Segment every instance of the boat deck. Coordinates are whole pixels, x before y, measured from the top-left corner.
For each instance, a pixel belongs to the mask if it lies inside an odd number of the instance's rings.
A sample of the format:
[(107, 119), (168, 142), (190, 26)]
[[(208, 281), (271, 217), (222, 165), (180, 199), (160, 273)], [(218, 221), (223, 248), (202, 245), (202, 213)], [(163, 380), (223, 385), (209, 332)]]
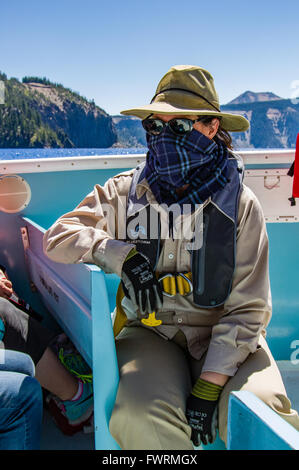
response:
[(95, 450), (94, 435), (94, 431), (86, 433), (82, 432), (79, 432), (72, 436), (64, 435), (56, 425), (53, 419), (48, 410), (44, 408), (43, 423), (41, 439), (41, 450)]
[[(144, 155), (116, 156), (86, 157), (62, 159), (1, 161), (0, 170), (7, 183), (17, 181), (27, 188), (26, 199), (21, 209), (13, 213), (9, 207), (3, 211), (8, 193), (2, 194), (0, 217), (0, 237), (2, 249), (0, 263), (6, 266), (17, 293), (48, 320), (47, 308), (52, 306), (58, 322), (72, 341), (77, 338), (76, 346), (88, 362), (93, 364), (95, 384), (96, 407), (95, 432), (77, 434), (71, 437), (63, 435), (45, 409), (41, 445), (42, 450), (67, 450), (114, 449), (108, 429), (108, 418), (117, 386), (117, 372), (110, 314), (115, 303), (116, 281), (103, 275), (93, 266), (47, 266), (48, 260), (43, 260), (39, 253), (32, 259), (41, 267), (29, 276), (24, 241), (21, 236), (22, 228), (32, 220), (31, 226), (46, 229), (62, 214), (74, 208), (93, 188), (94, 184), (103, 184), (112, 176), (136, 166), (144, 159)], [(245, 164), (245, 184), (251, 188), (261, 202), (267, 225), (270, 243), (270, 274), (273, 303), (273, 315), (268, 330), (268, 343), (280, 369), (292, 407), (299, 412), (299, 365), (292, 344), (299, 342), (299, 325), (298, 321), (299, 301), (299, 280), (298, 275), (299, 251), (293, 248), (298, 245), (299, 227), (299, 203), (291, 205), (289, 199), (292, 193), (292, 179), (287, 175), (294, 158), (294, 150), (240, 152)], [(63, 289), (66, 283), (70, 282), (71, 274), (81, 290)], [(225, 448), (219, 438), (216, 443), (208, 448)], [(245, 435), (244, 441), (247, 445), (248, 429), (237, 429)], [(32, 291), (31, 280), (40, 290)], [(93, 315), (92, 311), (101, 311), (102, 315)], [(79, 293), (75, 304), (70, 300)], [(56, 305), (58, 297), (63, 308)], [(299, 432), (296, 445), (299, 450)], [(55, 188), (49, 197), (50, 188)], [(103, 291), (100, 295), (98, 285)], [(105, 333), (109, 330), (111, 338)]]

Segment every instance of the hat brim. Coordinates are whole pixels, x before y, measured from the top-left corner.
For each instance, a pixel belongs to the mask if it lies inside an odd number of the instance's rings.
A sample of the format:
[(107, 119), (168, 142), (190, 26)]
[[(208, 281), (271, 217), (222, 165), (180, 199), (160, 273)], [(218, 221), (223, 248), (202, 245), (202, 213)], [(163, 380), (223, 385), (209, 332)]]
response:
[(217, 117), (221, 117), (221, 127), (227, 131), (234, 132), (241, 132), (246, 131), (249, 127), (249, 121), (241, 115), (237, 114), (214, 111), (210, 109), (190, 109), (171, 105), (171, 104), (163, 102), (155, 102), (151, 104), (122, 111), (121, 112), (122, 115), (130, 115), (135, 116), (141, 119), (144, 119), (151, 114), (163, 114), (186, 115), (194, 115), (198, 116), (203, 115), (209, 115)]

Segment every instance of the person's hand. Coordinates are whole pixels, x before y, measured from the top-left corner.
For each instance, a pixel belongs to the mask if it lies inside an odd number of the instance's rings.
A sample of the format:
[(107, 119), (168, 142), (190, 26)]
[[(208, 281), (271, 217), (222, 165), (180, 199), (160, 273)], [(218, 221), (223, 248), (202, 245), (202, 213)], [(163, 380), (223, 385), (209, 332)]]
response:
[(205, 445), (214, 442), (217, 432), (218, 404), (219, 397), (223, 388), (223, 387), (206, 381), (199, 378), (187, 401), (186, 410), (186, 416), (192, 431), (191, 440), (196, 447), (202, 443)]
[(162, 307), (163, 297), (161, 287), (151, 266), (147, 259), (133, 248), (126, 259), (122, 268), (122, 278), (125, 288), (125, 294), (129, 297), (136, 308), (138, 308), (143, 315), (151, 313), (157, 309)]
[(202, 443), (205, 445), (214, 442), (216, 437), (217, 429), (217, 401), (210, 401), (202, 399), (196, 397), (191, 394), (187, 401), (187, 406), (186, 415), (190, 426), (192, 431), (191, 439), (194, 445), (197, 447)]
[(0, 277), (0, 297), (2, 297), (8, 299), (10, 298), (13, 292), (13, 289), (11, 281), (9, 281), (6, 277), (2, 277), (1, 279)]

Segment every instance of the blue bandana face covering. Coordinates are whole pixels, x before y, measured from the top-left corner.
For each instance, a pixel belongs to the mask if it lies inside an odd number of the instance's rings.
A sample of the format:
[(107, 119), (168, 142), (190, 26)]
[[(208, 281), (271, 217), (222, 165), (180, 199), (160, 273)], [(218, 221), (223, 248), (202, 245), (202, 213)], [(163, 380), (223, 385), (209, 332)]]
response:
[[(189, 133), (182, 136), (176, 136), (166, 127), (159, 136), (154, 136), (147, 134), (148, 151), (144, 175), (147, 180), (156, 199), (159, 204), (165, 203), (169, 205), (175, 203), (182, 205), (187, 204), (193, 205), (202, 203), (214, 193), (225, 186), (228, 181), (226, 177), (227, 171), (227, 164), (228, 150), (224, 143), (219, 139), (211, 140), (201, 133), (194, 129)], [(179, 196), (175, 189), (182, 187), (187, 184), (189, 184), (188, 188)]]

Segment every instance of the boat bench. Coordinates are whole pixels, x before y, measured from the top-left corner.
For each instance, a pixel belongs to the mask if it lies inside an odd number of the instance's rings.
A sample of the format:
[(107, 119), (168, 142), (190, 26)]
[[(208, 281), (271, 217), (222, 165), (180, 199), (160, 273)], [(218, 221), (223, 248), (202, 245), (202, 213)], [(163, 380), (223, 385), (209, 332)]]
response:
[[(227, 449), (232, 450), (299, 450), (299, 432), (276, 413), (256, 396), (248, 391), (241, 391), (237, 392), (232, 392), (229, 402), (228, 419), (228, 426)], [(287, 395), (291, 402), (292, 409), (296, 410), (299, 414), (299, 361), (295, 350), (294, 358), (287, 360), (277, 360), (276, 363), (281, 374), (286, 389)]]
[[(27, 217), (23, 217), (21, 230), (24, 248), (24, 253), (30, 281), (39, 294), (45, 307), (52, 315), (74, 344), (93, 370), (94, 394), (95, 449), (115, 449), (119, 448), (109, 431), (109, 422), (114, 404), (119, 380), (111, 315), (115, 307), (115, 301), (119, 280), (118, 276), (111, 274), (107, 275), (97, 266), (90, 264), (76, 264), (68, 265), (51, 261), (43, 252), (42, 242), (45, 229)], [(228, 433), (227, 448), (232, 450), (239, 449), (299, 449), (299, 433), (254, 395), (245, 391), (232, 393), (229, 404)], [(277, 361), (284, 379), (288, 393), (292, 401), (297, 400), (296, 407), (299, 412), (299, 395), (296, 388), (299, 383), (299, 366), (295, 366), (289, 361)], [(216, 443), (204, 447), (208, 449), (225, 448), (224, 444), (218, 437)]]
[(119, 282), (118, 276), (112, 274), (107, 275), (97, 266), (90, 264), (78, 264), (68, 265), (51, 261), (43, 252), (42, 242), (45, 229), (26, 217), (23, 217), (21, 231), (24, 248), (24, 254), (29, 278), (33, 289), (37, 291), (44, 305), (71, 340), (93, 370), (95, 449), (115, 449), (119, 448), (109, 431), (109, 423), (116, 396), (118, 384), (118, 369), (111, 315), (114, 309), (117, 289)]
[[(299, 432), (276, 413), (256, 396), (252, 392), (242, 391), (238, 392), (232, 392), (229, 400), (227, 450), (299, 450)], [(299, 383), (298, 370), (297, 368), (297, 384)]]
[[(228, 450), (299, 450), (299, 432), (276, 413), (253, 393), (246, 391), (236, 391), (231, 393), (229, 401), (228, 413), (227, 446), (218, 437), (212, 445), (205, 446), (206, 449), (222, 450), (226, 448)], [(299, 359), (297, 360), (280, 360), (276, 361), (293, 408), (299, 413)]]

